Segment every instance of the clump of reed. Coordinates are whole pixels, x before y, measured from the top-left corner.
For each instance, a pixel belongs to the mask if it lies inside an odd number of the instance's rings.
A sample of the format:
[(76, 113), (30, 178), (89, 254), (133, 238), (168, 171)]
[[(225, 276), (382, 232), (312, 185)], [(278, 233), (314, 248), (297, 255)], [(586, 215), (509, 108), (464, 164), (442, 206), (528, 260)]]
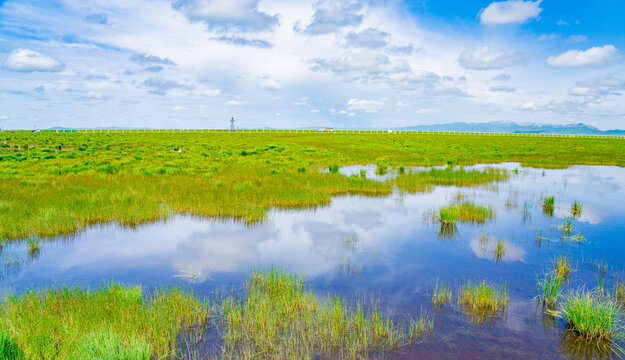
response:
[(453, 292), (451, 286), (439, 285), (438, 281), (437, 281), (431, 295), (432, 303), (435, 308), (443, 309), (446, 305), (450, 305), (452, 300), (452, 296)]
[(338, 173), (339, 171), (339, 166), (335, 164), (333, 164), (328, 166), (328, 171), (331, 173)]
[(542, 205), (544, 214), (551, 217), (553, 215), (555, 204), (555, 196), (551, 195), (552, 196), (547, 196), (543, 198), (543, 203)]
[(568, 218), (563, 221), (563, 223), (558, 227), (561, 229), (564, 236), (569, 236), (571, 233), (573, 229), (573, 222), (571, 218)]
[[(0, 306), (0, 322), (5, 331), (4, 339), (9, 339), (28, 359), (123, 359), (122, 354), (133, 354), (132, 359), (140, 359), (174, 357), (178, 356), (177, 341), (181, 334), (205, 323), (210, 310), (208, 306), (194, 296), (175, 289), (156, 291), (148, 298), (144, 298), (140, 287), (128, 287), (116, 284), (111, 284), (94, 291), (77, 288), (48, 289), (36, 292), (30, 291), (18, 297), (7, 297)], [(11, 327), (3, 326), (12, 323)]]
[(493, 218), (494, 216), (494, 210), (488, 206), (481, 206), (469, 201), (463, 201), (465, 202), (456, 203), (443, 207), (437, 212), (432, 213), (425, 217), (431, 220), (439, 222), (444, 226), (448, 226), (456, 224), (459, 220), (460, 222), (483, 223)]
[(555, 264), (555, 269), (554, 269), (557, 277), (560, 278), (565, 281), (568, 280), (569, 277), (572, 271), (570, 260), (571, 259), (565, 256), (560, 256), (556, 259)]
[(30, 236), (27, 240), (27, 250), (28, 254), (30, 257), (34, 257), (38, 255), (40, 250), (40, 243), (39, 238), (38, 238), (34, 236)]
[(572, 293), (566, 296), (560, 310), (556, 315), (564, 318), (568, 323), (570, 329), (580, 338), (587, 341), (611, 341), (622, 335), (623, 327), (622, 321), (623, 317), (623, 310), (620, 304), (612, 298), (580, 290)]
[(303, 278), (283, 271), (272, 269), (266, 272), (255, 271), (251, 273), (247, 287), (245, 298), (240, 300), (228, 298), (223, 301), (222, 308), (224, 348), (228, 354), (235, 358), (300, 358), (336, 356), (340, 354), (352, 354), (356, 357), (365, 357), (372, 352), (383, 349), (390, 350), (400, 345), (404, 336), (401, 329), (395, 327), (390, 318), (384, 318), (376, 305), (372, 304), (368, 308), (358, 305), (353, 309), (338, 297), (321, 300), (306, 288)]
[(424, 335), (428, 334), (432, 335), (434, 330), (434, 325), (435, 315), (430, 315), (422, 311), (421, 312), (418, 318), (410, 320), (408, 336), (410, 345), (423, 339)]
[(538, 277), (537, 281), (539, 293), (539, 299), (542, 301), (543, 305), (548, 305), (551, 309), (555, 305), (561, 294), (563, 282), (563, 278), (555, 271), (548, 271), (543, 273), (542, 277)]
[(494, 318), (504, 315), (509, 301), (509, 295), (508, 290), (505, 286), (501, 286), (484, 281), (480, 282), (475, 282), (467, 281), (458, 289), (458, 305), (465, 310), (472, 320), (478, 324), (482, 324), (488, 322)]
[(582, 212), (582, 205), (580, 202), (576, 201), (574, 201), (571, 206), (571, 214), (573, 217), (580, 216)]

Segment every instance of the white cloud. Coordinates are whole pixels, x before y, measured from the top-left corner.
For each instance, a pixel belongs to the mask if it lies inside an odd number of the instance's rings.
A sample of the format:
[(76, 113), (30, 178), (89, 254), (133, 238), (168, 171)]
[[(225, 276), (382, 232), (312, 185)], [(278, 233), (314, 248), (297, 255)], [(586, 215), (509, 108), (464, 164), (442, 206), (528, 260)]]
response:
[(374, 28), (369, 28), (357, 33), (353, 32), (349, 33), (346, 37), (346, 45), (350, 47), (371, 48), (380, 48), (386, 46), (389, 35), (388, 33), (380, 31)]
[(221, 95), (222, 94), (222, 90), (220, 89), (208, 89), (202, 94), (207, 97), (216, 97)]
[(321, 111), (317, 109), (313, 109), (309, 111), (312, 113), (318, 113)]
[(569, 90), (569, 94), (574, 96), (593, 97), (597, 98), (609, 95), (620, 95), (625, 89), (625, 80), (611, 76), (596, 78), (576, 82), (575, 86)]
[(32, 50), (22, 48), (14, 50), (4, 62), (4, 66), (7, 70), (22, 72), (31, 72), (35, 71), (48, 72), (57, 72), (64, 69), (65, 65), (58, 60), (54, 58)]
[(482, 46), (475, 48), (466, 50), (459, 56), (458, 61), (460, 65), (467, 69), (478, 70), (484, 70), (499, 69), (510, 66), (518, 65), (526, 61), (530, 57), (530, 53), (520, 52), (503, 52), (492, 49), (487, 46)]
[(550, 56), (547, 60), (547, 65), (554, 67), (571, 67), (594, 66), (602, 66), (615, 61), (621, 58), (617, 49), (612, 45), (606, 45), (602, 47), (593, 47), (587, 50), (570, 50), (559, 55), (555, 56)]
[(276, 91), (281, 90), (284, 88), (281, 84), (274, 80), (269, 78), (265, 78), (260, 84), (260, 88), (267, 90)]
[(492, 3), (481, 12), (480, 17), (481, 24), (492, 25), (497, 25), (519, 23), (523, 23), (531, 19), (538, 17), (542, 10), (540, 7), (542, 0), (533, 1), (512, 0), (497, 2)]
[(242, 31), (261, 31), (268, 30), (278, 24), (279, 19), (278, 15), (272, 15), (259, 11), (258, 6), (259, 0), (230, 0), (226, 1), (216, 0), (179, 0), (174, 2), (174, 8), (181, 9), (191, 20), (200, 20), (204, 21), (212, 28), (216, 28), (221, 30), (234, 29)]
[(360, 25), (364, 18), (359, 12), (362, 7), (358, 1), (348, 0), (319, 0), (314, 3), (314, 7), (315, 11), (313, 15), (312, 19), (308, 25), (304, 27), (298, 21), (295, 25), (294, 30), (309, 35), (321, 35), (336, 32), (346, 27), (354, 27)]
[(356, 111), (361, 110), (370, 113), (375, 113), (382, 109), (386, 105), (387, 99), (373, 100), (362, 99), (350, 98), (347, 103), (347, 108), (352, 111)]
[(396, 104), (397, 107), (408, 107), (409, 105), (409, 103), (402, 101), (398, 101)]
[(240, 106), (247, 105), (248, 103), (244, 101), (233, 100), (229, 100), (223, 105), (230, 106)]

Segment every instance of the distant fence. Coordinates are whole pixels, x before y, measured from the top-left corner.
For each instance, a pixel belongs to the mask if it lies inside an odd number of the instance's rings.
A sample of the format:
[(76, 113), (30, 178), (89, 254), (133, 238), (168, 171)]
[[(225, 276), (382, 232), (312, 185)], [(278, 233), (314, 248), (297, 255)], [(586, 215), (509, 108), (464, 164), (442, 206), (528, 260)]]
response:
[[(625, 136), (619, 135), (588, 135), (566, 134), (513, 133), (476, 132), (440, 131), (424, 131), (402, 130), (325, 130), (303, 129), (240, 129), (236, 130), (222, 129), (60, 129), (58, 130), (41, 130), (42, 133), (94, 133), (101, 134), (106, 133), (125, 134), (160, 133), (167, 134), (172, 133), (294, 133), (345, 134), (389, 134), (387, 135), (402, 134), (437, 135), (469, 135), (492, 136), (536, 137), (553, 137), (586, 138), (619, 139), (625, 139)], [(4, 132), (31, 132), (27, 130), (4, 130)]]

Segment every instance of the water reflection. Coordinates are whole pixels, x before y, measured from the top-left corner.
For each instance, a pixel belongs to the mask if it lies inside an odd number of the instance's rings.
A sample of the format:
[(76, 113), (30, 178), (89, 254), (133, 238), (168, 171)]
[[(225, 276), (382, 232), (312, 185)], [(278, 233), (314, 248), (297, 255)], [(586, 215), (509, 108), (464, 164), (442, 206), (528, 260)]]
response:
[[(556, 359), (562, 356), (584, 358), (589, 352), (579, 351), (579, 342), (559, 341), (566, 329), (550, 317), (536, 322), (533, 311), (537, 273), (559, 255), (566, 254), (579, 266), (569, 289), (596, 283), (599, 260), (615, 265), (625, 264), (621, 234), (625, 229), (625, 168), (580, 166), (562, 170), (522, 169), (508, 181), (489, 188), (435, 187), (432, 192), (412, 194), (397, 192), (387, 197), (338, 196), (327, 206), (305, 210), (271, 210), (265, 222), (252, 225), (237, 221), (180, 216), (131, 229), (112, 224), (92, 227), (73, 236), (41, 242), (39, 250), (29, 252), (26, 242), (5, 245), (0, 254), (0, 273), (4, 291), (20, 293), (32, 287), (72, 285), (96, 285), (112, 279), (148, 287), (189, 282), (197, 293), (206, 294), (241, 283), (251, 268), (276, 266), (305, 274), (311, 285), (321, 293), (338, 293), (349, 298), (375, 298), (389, 314), (407, 316), (432, 307), (430, 293), (436, 282), (452, 284), (468, 279), (486, 279), (509, 285), (511, 298), (505, 314), (474, 317), (453, 305), (437, 311), (434, 337), (412, 348), (420, 357), (443, 358), (473, 354), (472, 358), (502, 358), (504, 354), (523, 354), (523, 358)], [(494, 207), (496, 219), (480, 225), (458, 223), (450, 227), (424, 222), (424, 214), (455, 201), (460, 191), (464, 200)], [(583, 203), (582, 216), (571, 219), (575, 229), (585, 236), (585, 242), (563, 241), (559, 227), (569, 214), (572, 201)], [(542, 197), (554, 193), (556, 203), (552, 218), (542, 212)], [(496, 242), (480, 242), (482, 234), (506, 239), (505, 250), (498, 255)], [(499, 164), (513, 170), (518, 164)], [(604, 354), (596, 351), (588, 356), (600, 357)], [(542, 329), (554, 335), (545, 337)]]

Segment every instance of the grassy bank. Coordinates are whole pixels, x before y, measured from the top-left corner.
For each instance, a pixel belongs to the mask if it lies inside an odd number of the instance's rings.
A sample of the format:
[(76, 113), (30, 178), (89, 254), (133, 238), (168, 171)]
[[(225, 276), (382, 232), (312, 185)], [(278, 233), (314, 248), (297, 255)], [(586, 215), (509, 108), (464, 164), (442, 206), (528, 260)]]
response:
[(94, 223), (114, 221), (130, 225), (165, 217), (177, 212), (208, 216), (230, 216), (252, 221), (261, 220), (270, 207), (309, 207), (328, 203), (332, 196), (342, 194), (381, 195), (391, 193), (393, 186), (409, 191), (427, 191), (435, 184), (459, 185), (482, 184), (507, 177), (499, 172), (449, 172), (438, 170), (423, 174), (404, 174), (393, 180), (378, 182), (359, 177), (345, 177), (335, 172), (323, 173), (319, 170), (335, 165), (380, 164), (395, 166), (488, 163), (515, 161), (531, 166), (562, 167), (574, 164), (602, 164), (625, 165), (625, 143), (610, 139), (498, 137), (406, 134), (388, 135), (320, 134), (251, 134), (234, 133), (212, 134), (185, 133), (167, 134), (95, 134), (13, 133), (5, 132), (0, 135), (0, 238), (11, 239), (33, 235), (48, 236), (72, 232)]
[(173, 289), (156, 293), (148, 299), (143, 298), (141, 289), (137, 287), (127, 287), (113, 284), (94, 291), (79, 289), (65, 289), (30, 292), (19, 297), (5, 299), (0, 307), (0, 358), (15, 359), (125, 359), (176, 358), (178, 337), (184, 332), (203, 324), (210, 314), (207, 305), (191, 295)]

